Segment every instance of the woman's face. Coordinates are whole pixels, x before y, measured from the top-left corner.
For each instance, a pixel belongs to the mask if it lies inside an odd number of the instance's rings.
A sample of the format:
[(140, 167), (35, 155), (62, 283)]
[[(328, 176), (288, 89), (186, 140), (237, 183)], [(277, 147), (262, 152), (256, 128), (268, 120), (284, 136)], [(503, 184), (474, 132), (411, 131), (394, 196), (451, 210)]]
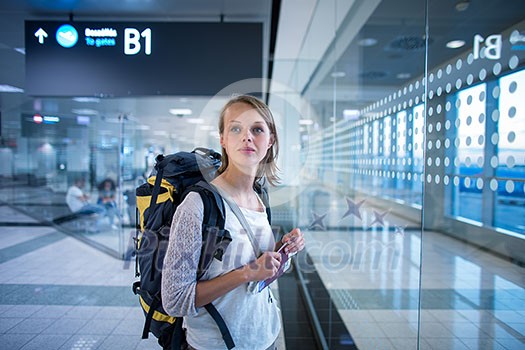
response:
[(227, 153), (230, 162), (234, 164), (239, 168), (249, 167), (256, 170), (259, 163), (265, 156), (273, 141), (273, 137), (267, 124), (261, 115), (250, 105), (243, 103), (236, 103), (228, 107), (224, 115), (224, 130), (220, 138), (221, 145)]

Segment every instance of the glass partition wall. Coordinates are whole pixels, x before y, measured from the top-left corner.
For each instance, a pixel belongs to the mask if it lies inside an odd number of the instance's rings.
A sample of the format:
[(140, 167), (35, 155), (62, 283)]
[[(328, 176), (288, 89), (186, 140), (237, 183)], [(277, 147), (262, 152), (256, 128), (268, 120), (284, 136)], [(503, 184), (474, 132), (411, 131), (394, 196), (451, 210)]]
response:
[[(144, 162), (136, 162), (130, 155), (134, 149), (141, 150), (143, 145), (137, 145), (136, 129), (134, 121), (114, 107), (119, 101), (102, 100), (95, 98), (62, 99), (18, 97), (3, 97), (3, 102), (11, 98), (12, 104), (2, 110), (3, 124), (3, 153), (6, 158), (3, 163), (2, 185), (0, 189), (4, 202), (31, 217), (37, 222), (46, 223), (87, 242), (121, 259), (126, 254), (125, 241), (126, 232), (134, 225), (134, 206), (133, 199), (136, 174), (142, 175), (146, 168)], [(80, 209), (68, 200), (68, 192), (75, 184), (85, 195), (84, 204), (89, 203), (90, 209)]]
[[(2, 119), (1, 176), (0, 191), (3, 203), (11, 207), (14, 213), (20, 211), (32, 218), (32, 223), (43, 223), (65, 232), (118, 258), (129, 258), (132, 252), (135, 233), (136, 213), (135, 188), (145, 182), (153, 167), (157, 155), (192, 149), (197, 145), (217, 148), (216, 116), (212, 115), (225, 100), (221, 96), (210, 102), (210, 98), (186, 98), (166, 96), (160, 97), (110, 98), (77, 97), (73, 98), (36, 98), (18, 94), (2, 94)], [(73, 207), (67, 200), (68, 192), (75, 184), (86, 196), (84, 204), (89, 204), (88, 208)], [(170, 113), (170, 109), (177, 107), (194, 115), (184, 115)], [(18, 220), (19, 216), (13, 215), (13, 221)]]
[(283, 165), (291, 174), (288, 199), (294, 218), (289, 225), (302, 227), (307, 242), (305, 252), (296, 260), (296, 272), (303, 286), (303, 297), (311, 307), (320, 347), (334, 349), (521, 349), (525, 341), (524, 239), (525, 215), (525, 151), (524, 115), (525, 3), (518, 1), (439, 1), (407, 0), (399, 1), (321, 1), (314, 4), (297, 59), (280, 63), (290, 68), (289, 78), (279, 81), (291, 91), (270, 100), (278, 115), (286, 115), (287, 139), (291, 130), (299, 130), (299, 138), (285, 140), (291, 153), (299, 153), (297, 160), (287, 159)]
[[(281, 148), (279, 164), (283, 184), (271, 192), (273, 224), (285, 231), (300, 226), (306, 238), (306, 250), (296, 257), (293, 272), (306, 304), (311, 308), (310, 319), (295, 320), (314, 325), (320, 349), (522, 349), (525, 341), (525, 297), (523, 264), (525, 260), (525, 73), (525, 5), (522, 1), (326, 0), (301, 2), (304, 26), (297, 50), (297, 58), (275, 59), (268, 101), (277, 119)], [(216, 121), (225, 97), (203, 98), (152, 97), (111, 99), (85, 98), (68, 99), (30, 98), (21, 93), (1, 93), (0, 191), (3, 203), (11, 207), (13, 225), (47, 223), (119, 258), (128, 257), (135, 225), (135, 187), (145, 181), (157, 154), (206, 146), (218, 149)], [(90, 203), (96, 206), (99, 194), (106, 191), (98, 185), (108, 178), (114, 181), (115, 211), (105, 207), (105, 215), (73, 215), (66, 202), (66, 193), (76, 179), (84, 179), (84, 191), (90, 195)], [(35, 221), (21, 222), (17, 210), (29, 215)], [(295, 333), (284, 325), (287, 338)]]
[[(523, 45), (525, 36), (525, 3), (518, 1), (455, 2), (452, 13), (442, 2), (428, 1), (428, 32), (429, 36), (426, 79), (425, 158), (421, 285), (420, 345), (434, 348), (483, 349), (518, 349), (524, 347), (525, 331), (522, 320), (525, 313), (524, 267), (525, 257), (524, 225), (525, 215), (525, 194), (523, 186), (525, 178), (524, 87), (525, 49)], [(444, 55), (451, 50), (454, 55)]]

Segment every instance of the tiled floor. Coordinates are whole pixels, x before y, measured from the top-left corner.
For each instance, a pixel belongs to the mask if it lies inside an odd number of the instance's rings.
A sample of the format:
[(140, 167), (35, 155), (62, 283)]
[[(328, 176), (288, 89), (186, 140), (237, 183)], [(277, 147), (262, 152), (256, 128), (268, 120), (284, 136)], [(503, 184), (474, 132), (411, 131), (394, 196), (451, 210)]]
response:
[[(134, 265), (115, 258), (49, 226), (34, 226), (34, 220), (4, 205), (0, 209), (0, 222), (4, 223), (0, 232), (0, 348), (5, 350), (26, 349), (160, 349), (153, 337), (147, 340), (141, 340), (144, 317), (136, 299), (131, 290), (131, 285), (134, 280)], [(285, 349), (282, 333), (278, 341), (279, 349)], [(279, 289), (274, 288), (276, 296)], [(8, 224), (17, 222), (15, 226)], [(22, 226), (26, 223), (32, 226)]]
[[(369, 350), (388, 349), (461, 349), (525, 350), (525, 269), (475, 247), (434, 232), (421, 231), (418, 225), (388, 211), (374, 210), (369, 206), (359, 212), (363, 216), (358, 219), (355, 214), (347, 215), (347, 203), (334, 203), (328, 198), (315, 199), (316, 215), (330, 214), (318, 222), (321, 226), (310, 225), (315, 218), (308, 208), (300, 216), (307, 219), (300, 223), (307, 241), (307, 254), (302, 254), (297, 258), (329, 348)], [(0, 349), (159, 349), (154, 339), (140, 340), (144, 317), (129, 286), (134, 279), (133, 266), (98, 250), (80, 241), (5, 205), (0, 205), (1, 238), (0, 249)], [(316, 349), (311, 337), (313, 331), (307, 315), (296, 307), (301, 297), (299, 291), (289, 292), (296, 283), (294, 278), (282, 279), (281, 292), (288, 349)], [(44, 214), (53, 218), (58, 207), (51, 196), (39, 195), (39, 199), (50, 204)], [(114, 232), (102, 232), (98, 243), (120, 242)], [(293, 221), (285, 215), (276, 211), (275, 217)], [(284, 349), (284, 335), (280, 336), (279, 349)], [(18, 204), (26, 203), (27, 199), (16, 197)], [(34, 209), (28, 205), (26, 212)]]
[[(525, 348), (525, 269), (493, 255), (452, 238), (433, 232), (423, 232), (423, 252), (420, 251), (422, 235), (420, 230), (406, 229), (402, 231), (393, 228), (391, 222), (385, 219), (383, 227), (366, 230), (306, 231), (307, 247), (312, 263), (330, 294), (336, 308), (357, 346), (361, 350), (394, 349), (454, 349), (468, 350), (481, 349), (521, 350)], [(402, 223), (396, 217), (396, 226), (401, 224), (408, 227), (410, 223)]]

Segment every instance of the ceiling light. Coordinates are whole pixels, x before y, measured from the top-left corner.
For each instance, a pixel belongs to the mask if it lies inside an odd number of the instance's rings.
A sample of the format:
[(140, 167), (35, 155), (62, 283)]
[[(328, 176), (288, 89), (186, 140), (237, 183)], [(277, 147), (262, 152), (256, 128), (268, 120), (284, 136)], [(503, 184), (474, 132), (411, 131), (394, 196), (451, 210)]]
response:
[(356, 109), (346, 109), (344, 110), (343, 111), (343, 116), (345, 120), (354, 120), (358, 119), (360, 115), (360, 111)]
[(365, 38), (360, 40), (359, 39), (358, 43), (360, 46), (367, 47), (373, 46), (377, 44), (377, 39), (371, 38)]
[(100, 102), (100, 100), (99, 98), (91, 97), (74, 97), (73, 100), (77, 102), (86, 103), (91, 103), (89, 102), (98, 103)]
[(71, 112), (75, 114), (84, 115), (97, 115), (100, 113), (96, 110), (92, 109), (72, 109)]
[(201, 130), (207, 131), (211, 131), (215, 129), (215, 127), (210, 125), (202, 125), (198, 128)]
[(466, 11), (470, 4), (470, 1), (468, 0), (461, 0), (456, 3), (455, 8), (458, 12)]
[(411, 77), (410, 73), (398, 73), (396, 76), (396, 78), (401, 79), (407, 79)]
[(171, 108), (173, 109), (169, 109), (169, 113), (173, 115), (178, 116), (192, 115), (192, 110), (187, 108)]
[(446, 47), (449, 48), (454, 49), (462, 47), (465, 45), (465, 41), (461, 40), (452, 40), (446, 43)]
[(10, 85), (4, 84), (0, 84), (0, 92), (24, 92), (24, 90)]
[(25, 55), (25, 48), (14, 48), (14, 50), (24, 55)]
[(300, 119), (299, 121), (299, 125), (313, 125), (313, 120), (307, 119)]
[(90, 123), (90, 117), (88, 116), (78, 116), (76, 117), (77, 121), (77, 124), (82, 125), (89, 125)]
[(184, 119), (186, 120), (188, 124), (202, 124), (204, 123), (204, 119), (200, 118), (186, 118), (188, 119)]
[(334, 71), (336, 72), (332, 72), (331, 75), (332, 78), (341, 78), (346, 76), (346, 73), (342, 71)]

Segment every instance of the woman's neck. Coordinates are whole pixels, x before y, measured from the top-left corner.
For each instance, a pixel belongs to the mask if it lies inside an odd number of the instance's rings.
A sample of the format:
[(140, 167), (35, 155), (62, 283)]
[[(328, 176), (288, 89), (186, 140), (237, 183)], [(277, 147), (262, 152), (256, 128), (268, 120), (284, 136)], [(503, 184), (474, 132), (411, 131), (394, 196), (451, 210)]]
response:
[(232, 168), (230, 167), (215, 179), (212, 183), (219, 187), (229, 195), (236, 203), (240, 207), (262, 212), (264, 208), (255, 192), (253, 187), (255, 178), (255, 176), (237, 171), (232, 171)]
[(244, 193), (253, 191), (253, 187), (255, 176), (239, 170), (232, 167), (228, 167), (218, 178), (219, 185), (222, 185), (226, 191), (232, 194), (240, 192), (245, 192)]

